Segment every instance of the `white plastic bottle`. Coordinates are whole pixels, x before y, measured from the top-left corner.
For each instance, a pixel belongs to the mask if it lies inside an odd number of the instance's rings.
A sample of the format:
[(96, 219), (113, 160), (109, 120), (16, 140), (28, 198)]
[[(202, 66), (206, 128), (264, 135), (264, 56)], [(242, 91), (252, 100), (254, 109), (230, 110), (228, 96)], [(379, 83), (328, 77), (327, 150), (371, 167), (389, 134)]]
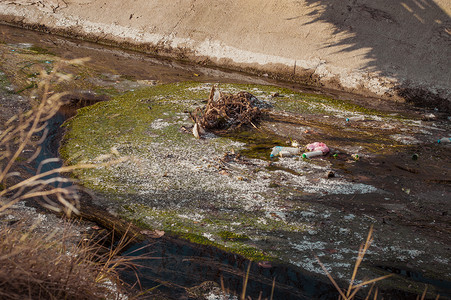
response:
[(300, 154), (300, 148), (294, 147), (290, 147), (276, 146), (272, 148), (272, 151), (270, 155), (270, 158), (274, 158), (273, 157), (278, 155), (282, 157), (287, 157), (296, 155)]
[(356, 116), (352, 117), (346, 118), (346, 122), (353, 121), (364, 121), (365, 119), (365, 117), (363, 116)]
[(311, 152), (306, 152), (302, 154), (302, 157), (305, 158), (310, 158), (318, 156), (324, 155), (322, 151), (313, 151)]
[(439, 138), (438, 143), (448, 144), (451, 143), (451, 138), (449, 137), (444, 137), (440, 139)]

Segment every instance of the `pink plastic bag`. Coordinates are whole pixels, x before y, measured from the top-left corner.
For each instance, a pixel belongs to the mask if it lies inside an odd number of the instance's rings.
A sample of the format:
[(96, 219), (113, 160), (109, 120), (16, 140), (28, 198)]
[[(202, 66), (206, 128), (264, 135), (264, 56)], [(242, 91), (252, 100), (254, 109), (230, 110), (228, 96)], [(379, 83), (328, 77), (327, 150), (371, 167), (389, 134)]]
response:
[(322, 154), (327, 154), (329, 151), (329, 149), (326, 144), (319, 142), (313, 142), (315, 143), (308, 144), (306, 147), (308, 151), (321, 151), (324, 153)]

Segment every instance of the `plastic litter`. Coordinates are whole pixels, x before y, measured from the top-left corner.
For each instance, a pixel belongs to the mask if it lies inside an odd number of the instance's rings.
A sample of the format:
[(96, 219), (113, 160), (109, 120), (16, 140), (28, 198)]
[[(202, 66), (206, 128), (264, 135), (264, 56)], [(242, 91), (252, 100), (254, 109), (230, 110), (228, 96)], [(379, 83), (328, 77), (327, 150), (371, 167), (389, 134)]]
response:
[(449, 137), (444, 137), (440, 139), (439, 138), (438, 143), (446, 144), (444, 143), (448, 144), (446, 143), (451, 143), (451, 138)]
[(200, 139), (204, 134), (205, 136), (206, 132), (198, 123), (195, 123), (195, 124), (192, 131), (194, 136), (198, 139)]
[(270, 158), (272, 158), (278, 155), (282, 157), (287, 157), (296, 155), (300, 154), (300, 148), (294, 147), (290, 147), (276, 146), (272, 148), (272, 151), (270, 155)]
[(346, 122), (355, 121), (361, 121), (365, 120), (365, 117), (363, 116), (356, 116), (352, 117), (346, 118)]
[(306, 152), (302, 154), (302, 157), (305, 158), (310, 158), (323, 155), (325, 154), (320, 150), (318, 151)]
[(352, 154), (351, 157), (356, 161), (360, 160), (358, 159), (360, 158), (358, 154)]
[(307, 150), (312, 151), (322, 151), (324, 155), (330, 151), (326, 144), (319, 142), (313, 142), (315, 143), (308, 144), (306, 147)]
[(315, 143), (308, 144), (306, 147), (306, 149), (310, 152), (306, 152), (302, 154), (302, 157), (305, 158), (311, 158), (317, 156), (325, 155), (326, 154), (330, 151), (326, 144), (319, 142), (313, 142)]

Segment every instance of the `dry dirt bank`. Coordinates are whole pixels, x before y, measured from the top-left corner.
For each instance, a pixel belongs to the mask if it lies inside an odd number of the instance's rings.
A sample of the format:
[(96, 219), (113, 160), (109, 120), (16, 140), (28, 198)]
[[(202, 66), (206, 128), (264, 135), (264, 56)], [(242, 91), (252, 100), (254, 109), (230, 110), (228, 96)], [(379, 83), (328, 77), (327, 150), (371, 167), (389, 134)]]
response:
[(447, 110), (451, 109), (451, 2), (444, 0), (371, 1), (367, 0), (349, 0), (345, 1), (323, 0), (281, 1), (273, 0), (262, 2), (257, 0), (212, 2), (205, 0), (175, 1), (151, 0), (124, 1), (118, 0), (11, 0), (0, 3), (0, 20), (4, 22), (97, 41), (117, 44), (167, 56), (185, 59), (205, 64), (222, 66), (317, 85), (347, 90), (356, 93), (372, 94), (382, 98), (404, 99), (440, 107)]

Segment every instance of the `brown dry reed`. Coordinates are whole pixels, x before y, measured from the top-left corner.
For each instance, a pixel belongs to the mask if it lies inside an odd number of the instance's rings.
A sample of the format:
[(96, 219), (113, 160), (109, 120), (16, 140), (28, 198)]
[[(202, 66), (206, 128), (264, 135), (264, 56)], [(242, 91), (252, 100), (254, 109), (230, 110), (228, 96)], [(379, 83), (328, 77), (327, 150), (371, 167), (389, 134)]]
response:
[[(59, 234), (55, 232), (47, 234), (34, 233), (34, 227), (28, 228), (24, 225), (7, 226), (0, 224), (0, 299), (121, 299), (120, 288), (123, 284), (119, 279), (118, 272), (123, 268), (136, 266), (131, 261), (142, 257), (131, 258), (118, 255), (128, 242), (126, 233), (115, 247), (104, 249), (102, 244), (82, 244), (77, 247), (67, 242), (68, 238), (67, 233)], [(64, 103), (62, 98), (66, 93), (53, 92), (50, 88), (72, 77), (59, 71), (63, 65), (83, 64), (87, 58), (59, 62), (50, 72), (42, 71), (38, 85), (31, 99), (38, 99), (31, 103), (31, 109), (9, 119), (0, 129), (0, 214), (4, 214), (11, 207), (23, 200), (35, 200), (45, 207), (68, 216), (79, 213), (79, 197), (74, 185), (62, 187), (70, 180), (59, 175), (78, 169), (95, 168), (121, 162), (127, 159), (115, 151), (108, 155), (102, 155), (102, 163), (65, 166), (41, 173), (42, 165), (57, 160), (53, 158), (41, 162), (35, 175), (19, 173), (18, 164), (29, 164), (35, 160), (41, 150), (41, 144), (47, 135), (47, 123), (57, 112)], [(33, 153), (24, 158), (24, 150)]]
[(0, 299), (125, 299), (123, 292), (126, 288), (119, 278), (119, 272), (125, 268), (135, 269), (136, 265), (132, 262), (143, 257), (127, 257), (118, 255), (128, 244), (128, 240), (123, 236), (115, 247), (107, 248), (101, 245), (101, 238), (96, 244), (89, 243), (93, 238), (83, 239), (78, 246), (68, 241), (72, 239), (69, 223), (62, 229), (46, 234), (33, 233), (33, 228), (28, 228), (20, 223), (0, 228)]
[[(67, 92), (54, 92), (50, 87), (71, 79), (71, 75), (62, 73), (58, 70), (64, 65), (70, 65), (83, 64), (88, 58), (72, 60), (59, 62), (49, 73), (43, 70), (40, 75), (40, 80), (31, 98), (39, 99), (32, 103), (32, 108), (28, 111), (17, 115), (8, 120), (0, 130), (0, 213), (4, 211), (20, 201), (28, 199), (36, 199), (46, 208), (59, 212), (64, 212), (69, 216), (73, 213), (79, 213), (79, 198), (74, 186), (64, 187), (62, 185), (70, 180), (58, 175), (78, 169), (96, 168), (101, 166), (105, 166), (125, 160), (125, 158), (120, 158), (99, 164), (81, 164), (69, 166), (65, 166), (41, 173), (41, 166), (59, 159), (53, 158), (47, 159), (41, 162), (36, 175), (32, 176), (25, 176), (16, 171), (21, 157), (25, 150), (33, 152), (23, 163), (29, 164), (34, 161), (41, 151), (41, 144), (47, 136), (47, 123), (58, 111), (64, 103), (62, 98)], [(113, 153), (109, 159), (118, 153)]]
[[(357, 272), (361, 264), (366, 253), (370, 246), (373, 241), (373, 226), (371, 226), (365, 243), (361, 244), (350, 281), (348, 288), (345, 290), (340, 288), (329, 272), (324, 265), (317, 256), (315, 256), (321, 267), (326, 274), (329, 279), (340, 294), (339, 300), (350, 300), (354, 299), (358, 291), (362, 288), (371, 284), (371, 286), (364, 300), (374, 299), (372, 300), (378, 300), (379, 292), (377, 288), (375, 288), (375, 283), (382, 280), (393, 276), (393, 274), (390, 274), (372, 279), (364, 278), (362, 282), (358, 284), (354, 284), (356, 280)], [(427, 289), (427, 285), (420, 299), (420, 295), (416, 298), (419, 299), (424, 300), (426, 295)], [(435, 299), (438, 300), (440, 296), (438, 294)]]

